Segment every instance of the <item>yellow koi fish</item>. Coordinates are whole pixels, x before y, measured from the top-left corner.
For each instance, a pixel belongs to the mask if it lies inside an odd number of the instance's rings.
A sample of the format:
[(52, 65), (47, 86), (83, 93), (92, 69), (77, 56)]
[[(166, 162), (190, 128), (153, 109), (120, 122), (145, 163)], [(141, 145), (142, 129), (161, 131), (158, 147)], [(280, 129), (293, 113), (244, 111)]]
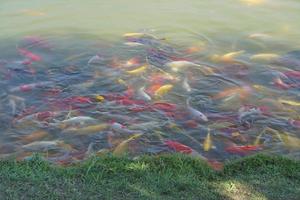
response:
[(260, 145), (260, 141), (262, 136), (264, 132), (261, 132), (256, 138), (253, 144), (253, 145), (257, 145), (255, 146)]
[(262, 54), (256, 54), (250, 57), (250, 60), (255, 61), (271, 61), (275, 60), (279, 58), (279, 55), (277, 54), (268, 53), (264, 53)]
[(129, 143), (134, 140), (141, 136), (143, 134), (134, 134), (134, 135), (127, 139), (123, 141), (114, 149), (113, 154), (113, 155), (118, 156), (122, 155), (123, 154), (127, 151)]
[(208, 129), (208, 132), (203, 144), (203, 147), (204, 151), (209, 151), (211, 149), (212, 145), (212, 140), (210, 134), (210, 129)]
[(101, 102), (105, 100), (105, 98), (103, 96), (99, 95), (98, 95), (94, 98), (99, 102)]
[(282, 104), (286, 104), (292, 106), (300, 106), (300, 102), (293, 101), (281, 99), (279, 99), (278, 102), (280, 102)]
[(283, 132), (281, 135), (281, 137), (286, 147), (292, 149), (300, 149), (300, 138), (296, 137), (297, 136), (292, 136), (292, 134), (287, 132)]
[(73, 127), (65, 129), (63, 132), (79, 134), (90, 134), (99, 132), (104, 130), (108, 128), (109, 127), (108, 124), (101, 124), (97, 125), (93, 125), (81, 128), (75, 128)]
[(147, 67), (145, 64), (144, 66), (142, 66), (136, 69), (128, 71), (125, 71), (129, 74), (134, 75), (138, 75), (146, 71)]
[(155, 90), (154, 94), (156, 97), (160, 97), (164, 95), (170, 91), (173, 87), (173, 85), (169, 84), (165, 84), (167, 85), (164, 85), (160, 87), (156, 90)]
[(221, 62), (219, 61), (224, 62), (233, 62), (236, 57), (239, 56), (245, 52), (244, 50), (240, 50), (242, 51), (238, 51), (227, 53), (226, 54), (219, 56), (221, 55), (213, 55), (211, 59), (214, 61)]

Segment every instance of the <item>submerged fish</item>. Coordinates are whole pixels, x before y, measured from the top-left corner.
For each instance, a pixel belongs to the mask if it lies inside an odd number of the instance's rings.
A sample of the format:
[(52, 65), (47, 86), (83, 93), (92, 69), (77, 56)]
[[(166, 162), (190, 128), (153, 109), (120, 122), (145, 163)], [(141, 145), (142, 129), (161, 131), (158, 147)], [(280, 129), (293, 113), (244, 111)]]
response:
[(156, 90), (155, 89), (154, 95), (157, 97), (161, 97), (166, 94), (171, 90), (172, 90), (173, 86), (172, 84), (167, 84), (165, 85), (164, 85), (160, 87)]
[(205, 115), (201, 112), (197, 110), (190, 106), (189, 101), (189, 99), (187, 99), (186, 104), (187, 104), (186, 107), (187, 110), (190, 115), (193, 119), (202, 121), (207, 122), (208, 120), (207, 116)]
[(18, 48), (18, 51), (19, 53), (32, 61), (38, 62), (36, 61), (41, 61), (42, 59), (40, 56), (33, 53), (26, 49), (20, 48)]
[(129, 145), (130, 142), (142, 136), (142, 134), (136, 134), (127, 139), (123, 141), (114, 149), (113, 154), (114, 155), (119, 156), (127, 152)]
[(268, 62), (276, 60), (280, 57), (278, 54), (264, 53), (262, 54), (256, 54), (250, 57), (250, 60), (255, 61), (268, 61)]
[(183, 85), (182, 85), (184, 89), (188, 92), (192, 92), (190, 91), (192, 90), (188, 82), (187, 77), (185, 77), (183, 81)]
[(66, 143), (65, 145), (64, 141), (59, 140), (56, 140), (52, 141), (38, 141), (27, 144), (22, 146), (23, 149), (27, 151), (31, 151), (38, 152), (42, 151), (42, 152), (51, 150), (66, 149), (70, 149), (70, 148)]
[(234, 62), (234, 59), (238, 56), (239, 56), (245, 52), (246, 51), (240, 50), (242, 51), (238, 51), (227, 53), (226, 54), (219, 56), (221, 55), (213, 55), (212, 58), (213, 61), (222, 62)]
[(204, 151), (209, 151), (212, 147), (212, 141), (210, 133), (210, 129), (208, 129), (208, 132), (203, 144), (203, 147)]
[(73, 127), (68, 128), (62, 131), (64, 133), (73, 133), (83, 135), (88, 134), (92, 134), (108, 129), (109, 125), (104, 123), (102, 124), (92, 125), (81, 128), (77, 128)]
[(286, 105), (295, 106), (300, 106), (300, 102), (289, 100), (279, 99), (278, 102)]
[(225, 152), (226, 151), (233, 154), (241, 154), (243, 155), (248, 153), (252, 151), (257, 151), (262, 149), (262, 147), (258, 145), (251, 145), (239, 146), (236, 145), (232, 146), (225, 148)]
[(180, 68), (195, 66), (199, 66), (201, 65), (188, 61), (182, 60), (180, 61), (174, 61), (166, 63), (165, 66), (169, 67), (173, 69)]
[(53, 85), (53, 82), (47, 81), (42, 81), (44, 82), (40, 82), (28, 84), (23, 84), (23, 85), (10, 88), (9, 91), (13, 93), (14, 92), (25, 92), (32, 91), (34, 89), (38, 88), (49, 87)]
[(24, 142), (28, 143), (31, 142), (42, 139), (47, 136), (48, 136), (48, 132), (41, 130), (37, 131), (35, 131), (28, 135), (22, 136), (21, 137), (21, 141)]
[(133, 70), (127, 71), (126, 72), (131, 75), (138, 75), (146, 71), (147, 67), (145, 64), (144, 66), (142, 66), (138, 68)]
[(97, 120), (91, 117), (87, 116), (79, 116), (75, 117), (72, 117), (72, 118), (61, 121), (56, 120), (56, 122), (54, 123), (48, 123), (51, 125), (56, 126), (62, 128), (64, 128), (68, 126), (77, 125), (82, 125), (93, 122), (95, 123)]
[(151, 97), (145, 92), (145, 87), (142, 87), (138, 89), (137, 93), (139, 98), (146, 101), (151, 101)]
[(163, 143), (166, 145), (171, 149), (176, 152), (177, 152), (190, 155), (194, 157), (196, 157), (206, 161), (207, 159), (203, 156), (194, 150), (190, 147), (175, 141), (171, 140), (167, 140)]

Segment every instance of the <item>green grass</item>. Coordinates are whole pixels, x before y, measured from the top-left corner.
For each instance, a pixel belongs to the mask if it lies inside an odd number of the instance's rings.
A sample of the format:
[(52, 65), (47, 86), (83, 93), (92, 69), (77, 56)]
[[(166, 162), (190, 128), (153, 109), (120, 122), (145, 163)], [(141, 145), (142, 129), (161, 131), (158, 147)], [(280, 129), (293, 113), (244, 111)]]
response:
[(174, 154), (176, 155), (146, 156), (134, 161), (127, 158), (106, 157), (94, 158), (80, 165), (69, 167), (64, 167), (52, 166), (38, 158), (27, 162), (0, 161), (0, 199), (96, 199), (201, 199), (205, 200), (214, 199), (283, 199), (293, 200), (300, 199), (300, 161), (296, 161), (281, 157), (272, 157), (264, 155), (258, 155), (234, 161), (226, 164), (224, 170), (220, 172), (215, 172), (202, 161), (187, 156)]

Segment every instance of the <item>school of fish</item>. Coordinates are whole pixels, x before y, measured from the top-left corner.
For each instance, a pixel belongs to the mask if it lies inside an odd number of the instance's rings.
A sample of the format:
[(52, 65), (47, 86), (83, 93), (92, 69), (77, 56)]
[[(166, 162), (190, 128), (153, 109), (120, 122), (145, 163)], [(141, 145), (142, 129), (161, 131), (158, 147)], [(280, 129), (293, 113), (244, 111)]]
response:
[[(300, 158), (300, 51), (288, 52), (284, 55), (267, 52), (254, 53), (245, 49), (235, 49), (231, 52), (203, 54), (203, 47), (191, 46), (178, 47), (166, 38), (145, 32), (124, 33), (118, 43), (103, 47), (98, 47), (97, 51), (89, 50), (85, 48), (74, 50), (65, 49), (65, 54), (61, 53), (63, 48), (40, 36), (26, 36), (17, 44), (13, 55), (6, 58), (0, 55), (0, 126), (1, 133), (0, 159), (14, 158), (18, 160), (30, 159), (34, 153), (40, 153), (44, 159), (57, 164), (66, 165), (82, 161), (92, 156), (100, 156), (108, 153), (117, 156), (127, 155), (134, 157), (146, 154), (157, 154), (176, 152), (190, 155), (204, 160), (213, 167), (219, 168), (221, 162), (234, 157), (248, 155), (259, 152), (277, 153)], [(265, 35), (260, 33), (250, 35), (247, 39), (254, 39)], [(255, 1), (244, 1), (250, 4)], [(288, 64), (292, 59), (293, 65)]]

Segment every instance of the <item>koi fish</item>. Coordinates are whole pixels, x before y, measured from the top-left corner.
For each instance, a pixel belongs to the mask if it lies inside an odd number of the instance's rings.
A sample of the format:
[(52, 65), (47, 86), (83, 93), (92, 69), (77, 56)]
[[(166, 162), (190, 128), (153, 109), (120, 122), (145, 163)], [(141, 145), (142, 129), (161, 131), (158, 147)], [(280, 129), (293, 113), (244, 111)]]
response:
[(275, 78), (273, 81), (274, 85), (279, 88), (282, 89), (286, 90), (291, 88), (295, 86), (292, 84), (288, 84), (282, 81), (281, 78)]
[(165, 84), (167, 85), (164, 85), (160, 87), (156, 90), (155, 90), (154, 94), (156, 97), (160, 97), (164, 95), (170, 91), (171, 89), (172, 91), (173, 85), (169, 84)]
[(154, 35), (146, 33), (138, 32), (133, 32), (131, 33), (127, 33), (123, 34), (123, 37), (138, 37), (136, 38), (142, 37), (146, 37), (144, 36), (149, 37), (155, 39), (156, 39), (158, 38), (154, 36)]
[(272, 37), (268, 34), (262, 33), (252, 33), (254, 34), (250, 34), (248, 37), (252, 39), (267, 39)]
[(127, 127), (117, 122), (112, 122), (110, 126), (113, 131), (124, 134), (137, 134), (137, 131), (136, 130), (132, 130), (125, 128)]
[(283, 75), (287, 75), (285, 76), (298, 79), (300, 79), (300, 71), (288, 71), (283, 73), (285, 74)]
[(182, 85), (184, 89), (188, 92), (192, 92), (190, 91), (192, 90), (188, 82), (187, 77), (185, 77), (183, 81), (183, 85)]
[(101, 102), (105, 100), (105, 98), (104, 97), (100, 95), (96, 95), (96, 97), (95, 98), (97, 102)]
[(214, 99), (218, 99), (228, 97), (234, 95), (238, 95), (241, 99), (245, 99), (246, 98), (250, 95), (248, 94), (253, 90), (248, 86), (243, 86), (241, 87), (235, 87), (227, 89), (223, 91), (212, 97)]
[(180, 61), (172, 61), (165, 64), (165, 66), (170, 68), (174, 71), (176, 72), (180, 70), (179, 69), (185, 68), (188, 67), (200, 67), (201, 65), (188, 61), (182, 60)]
[(142, 134), (136, 134), (123, 141), (114, 149), (113, 154), (113, 155), (118, 156), (122, 155), (123, 154), (128, 150), (129, 144), (132, 141), (142, 136)]
[(209, 151), (212, 147), (212, 140), (210, 134), (210, 129), (208, 129), (208, 132), (203, 144), (203, 147), (204, 151)]
[(13, 93), (14, 92), (25, 92), (32, 91), (33, 89), (45, 87), (53, 85), (53, 82), (47, 81), (43, 81), (45, 82), (40, 82), (36, 83), (26, 84), (9, 89), (9, 91)]
[(131, 47), (143, 46), (144, 44), (137, 42), (125, 42), (124, 44)]
[(56, 140), (52, 141), (38, 141), (27, 144), (22, 146), (23, 149), (27, 151), (42, 152), (48, 151), (51, 150), (58, 150), (59, 148), (63, 148), (65, 147), (69, 149), (71, 149), (63, 142), (65, 141), (59, 140)]
[(126, 71), (128, 74), (133, 75), (138, 75), (146, 71), (147, 67), (145, 64), (144, 66), (142, 66), (136, 69), (130, 71)]
[(226, 54), (219, 56), (221, 55), (213, 55), (212, 58), (213, 61), (222, 62), (233, 62), (235, 58), (235, 57), (239, 56), (245, 52), (246, 51), (240, 50), (242, 51), (238, 51), (227, 53)]
[(99, 132), (105, 130), (109, 127), (108, 124), (104, 124), (106, 123), (103, 124), (93, 125), (81, 128), (77, 128), (71, 127), (64, 130), (63, 129), (63, 133), (73, 133), (83, 135), (87, 134), (91, 134)]
[(288, 105), (293, 106), (300, 106), (300, 102), (288, 100), (280, 99), (278, 101), (279, 103)]
[(72, 97), (66, 98), (61, 101), (68, 104), (77, 104), (75, 103), (86, 104), (84, 103), (88, 104), (93, 103), (90, 97), (78, 96), (74, 96)]
[(32, 61), (33, 61), (37, 62), (42, 60), (43, 59), (39, 56), (33, 53), (28, 50), (22, 48), (18, 48), (18, 51), (19, 53)]
[(32, 141), (40, 140), (46, 137), (47, 135), (48, 137), (48, 132), (41, 130), (37, 130), (39, 131), (35, 131), (28, 135), (22, 136), (21, 137), (21, 141), (27, 143), (34, 142)]
[(229, 127), (234, 126), (234, 124), (230, 122), (224, 121), (226, 122), (216, 122), (210, 125), (209, 126), (208, 124), (209, 128), (216, 129), (223, 129)]
[(289, 119), (289, 124), (296, 128), (300, 128), (300, 120), (297, 120)]
[(39, 112), (27, 115), (20, 116), (15, 119), (14, 122), (20, 124), (18, 123), (22, 123), (28, 121), (39, 122), (49, 120), (47, 119), (52, 118), (61, 114), (60, 112), (44, 111), (43, 112)]
[(141, 98), (143, 100), (147, 101), (151, 101), (151, 97), (146, 93), (144, 89), (146, 88), (144, 87), (142, 87), (138, 89), (137, 93), (140, 99)]
[(165, 141), (164, 144), (165, 144), (170, 148), (175, 151), (178, 152), (185, 154), (191, 154), (193, 151), (193, 149), (185, 145), (175, 141), (169, 140)]
[(203, 50), (203, 47), (191, 46), (192, 47), (188, 47), (185, 51), (185, 53), (192, 54), (190, 53), (195, 53), (199, 52)]
[(260, 145), (260, 141), (262, 136), (264, 132), (261, 132), (256, 138), (253, 144), (254, 145), (256, 146)]
[(175, 104), (164, 102), (156, 102), (150, 107), (153, 109), (155, 109), (165, 111), (175, 111), (177, 109), (177, 105)]
[(243, 146), (232, 146), (225, 148), (225, 152), (226, 151), (233, 154), (241, 154), (243, 155), (249, 153), (251, 151), (257, 151), (262, 149), (261, 146), (257, 145), (247, 145)]
[(197, 110), (190, 106), (189, 101), (189, 100), (188, 98), (186, 102), (187, 105), (186, 109), (193, 119), (200, 120), (206, 122), (208, 121), (208, 119), (206, 115), (205, 115), (201, 112)]
[(83, 125), (87, 123), (95, 122), (98, 121), (94, 118), (87, 116), (79, 116), (75, 117), (61, 121), (59, 121), (55, 120), (58, 122), (53, 123), (49, 123), (49, 125), (56, 126), (61, 128), (65, 128), (66, 126), (79, 125)]
[(268, 62), (273, 61), (279, 58), (279, 55), (277, 54), (266, 53), (264, 54), (256, 54), (250, 57), (250, 60), (255, 61), (266, 61)]
[(296, 150), (300, 149), (300, 139), (298, 137), (294, 136), (292, 136), (292, 134), (287, 132), (283, 132), (281, 135), (280, 133), (282, 140), (287, 148), (294, 149), (298, 149)]
[(101, 64), (103, 62), (103, 58), (102, 58), (98, 55), (96, 55), (92, 57), (88, 60), (88, 64)]
[(126, 61), (125, 65), (123, 66), (127, 67), (131, 67), (139, 65), (140, 61), (139, 59), (134, 57), (135, 58), (132, 58)]

